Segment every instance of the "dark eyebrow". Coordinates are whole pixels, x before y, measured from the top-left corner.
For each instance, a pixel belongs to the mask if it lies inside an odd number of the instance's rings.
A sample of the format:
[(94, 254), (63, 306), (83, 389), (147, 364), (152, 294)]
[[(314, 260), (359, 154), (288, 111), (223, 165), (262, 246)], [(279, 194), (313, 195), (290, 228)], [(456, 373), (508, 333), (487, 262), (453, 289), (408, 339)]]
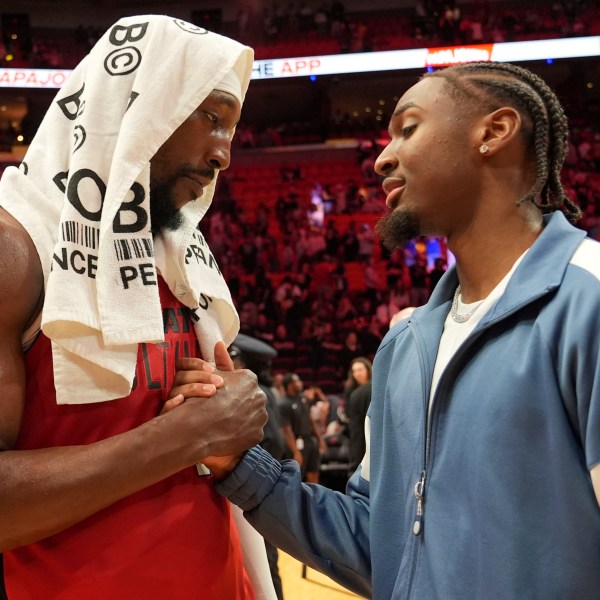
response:
[[(229, 109), (236, 109), (239, 105), (238, 101), (232, 94), (221, 91), (222, 90), (214, 89), (209, 95), (212, 101), (226, 105)], [(235, 128), (239, 124), (239, 120), (234, 125)]]
[(214, 99), (214, 101), (225, 104), (227, 106), (232, 109), (238, 107), (238, 102), (232, 94), (222, 92), (219, 90), (213, 90), (212, 94)]
[(391, 138), (392, 136), (392, 121), (396, 118), (400, 117), (404, 112), (410, 108), (420, 108), (416, 103), (409, 101), (397, 108), (392, 115), (388, 129), (388, 133)]
[(392, 116), (392, 118), (400, 116), (405, 111), (410, 108), (419, 108), (419, 106), (413, 102), (407, 102), (395, 110)]

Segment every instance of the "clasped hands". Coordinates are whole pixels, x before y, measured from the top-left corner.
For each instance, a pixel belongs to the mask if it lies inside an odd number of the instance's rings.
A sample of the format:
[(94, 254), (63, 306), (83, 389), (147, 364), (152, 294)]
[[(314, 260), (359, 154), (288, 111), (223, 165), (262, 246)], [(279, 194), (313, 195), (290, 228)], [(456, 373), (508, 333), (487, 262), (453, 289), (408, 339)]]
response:
[(261, 441), (263, 437), (263, 428), (267, 421), (266, 396), (258, 385), (256, 375), (247, 369), (235, 369), (224, 342), (218, 342), (215, 347), (215, 367), (200, 358), (178, 358), (176, 364), (176, 373), (173, 386), (161, 414), (175, 409), (191, 398), (203, 398), (208, 400), (203, 406), (212, 425), (206, 433), (210, 453), (200, 461), (218, 478), (223, 477), (235, 468), (245, 451)]

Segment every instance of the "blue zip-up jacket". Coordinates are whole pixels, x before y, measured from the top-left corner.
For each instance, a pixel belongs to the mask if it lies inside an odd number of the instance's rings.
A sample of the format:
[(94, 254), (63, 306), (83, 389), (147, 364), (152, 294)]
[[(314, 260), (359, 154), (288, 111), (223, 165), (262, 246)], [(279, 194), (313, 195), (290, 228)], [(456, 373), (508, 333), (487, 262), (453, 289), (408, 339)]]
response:
[[(361, 476), (361, 466), (351, 478), (345, 495), (319, 486), (302, 484), (297, 466), (291, 461), (280, 465), (255, 448), (249, 451), (233, 473), (216, 487), (243, 508), (249, 521), (273, 543), (360, 594), (383, 599), (469, 600), (484, 599), (597, 600), (600, 596), (600, 512), (588, 471), (600, 461), (600, 244), (585, 238), (585, 233), (569, 224), (561, 213), (554, 213), (512, 276), (505, 291), (454, 356), (443, 373), (426, 420), (432, 374), (439, 342), (458, 280), (453, 268), (442, 278), (428, 304), (388, 332), (375, 356), (372, 400), (370, 410), (370, 452), (363, 463), (368, 481)], [(423, 494), (422, 515), (418, 515), (415, 488)]]

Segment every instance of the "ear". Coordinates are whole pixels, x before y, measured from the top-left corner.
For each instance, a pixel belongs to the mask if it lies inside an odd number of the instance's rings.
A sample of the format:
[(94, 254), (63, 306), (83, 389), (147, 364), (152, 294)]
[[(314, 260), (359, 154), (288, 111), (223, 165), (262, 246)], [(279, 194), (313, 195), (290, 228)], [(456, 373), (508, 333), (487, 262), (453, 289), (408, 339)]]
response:
[(514, 141), (520, 133), (522, 125), (521, 115), (518, 111), (511, 107), (502, 107), (484, 117), (480, 128), (477, 135), (476, 146), (479, 149), (482, 145), (486, 145), (486, 151), (481, 153), (485, 156), (490, 156), (495, 154), (503, 149)]

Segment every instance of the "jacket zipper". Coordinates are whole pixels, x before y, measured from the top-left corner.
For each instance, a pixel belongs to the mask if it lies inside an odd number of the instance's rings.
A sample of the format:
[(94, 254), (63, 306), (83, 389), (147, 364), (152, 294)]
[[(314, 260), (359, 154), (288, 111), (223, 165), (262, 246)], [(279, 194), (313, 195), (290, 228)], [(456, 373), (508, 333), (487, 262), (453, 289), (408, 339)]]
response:
[[(409, 321), (408, 325), (412, 332), (415, 340), (421, 368), (421, 376), (424, 393), (424, 419), (423, 448), (422, 468), (419, 480), (415, 484), (413, 488), (416, 502), (415, 515), (412, 531), (416, 537), (423, 533), (424, 519), (425, 494), (431, 439), (431, 425), (429, 399), (430, 391), (430, 382), (426, 380), (425, 354), (417, 328)], [(442, 389), (442, 383), (447, 379), (448, 375), (452, 370), (456, 362), (467, 348), (471, 346), (481, 335), (485, 331), (498, 322), (506, 318), (524, 306), (547, 294), (553, 288), (546, 288), (543, 292), (514, 307), (509, 311), (500, 315), (486, 323), (484, 327), (480, 329), (476, 328), (457, 350), (443, 372), (437, 387), (435, 396), (430, 404), (434, 407), (438, 394), (438, 390)]]
[[(416, 501), (415, 517), (413, 523), (412, 531), (415, 537), (419, 537), (423, 530), (424, 506), (424, 502), (426, 479), (426, 471), (428, 455), (428, 439), (429, 435), (428, 418), (428, 400), (430, 389), (426, 374), (425, 361), (425, 354), (418, 331), (413, 326), (409, 320), (409, 326), (414, 337), (421, 369), (421, 378), (424, 400), (423, 439), (423, 445), (422, 468), (419, 480), (414, 484), (414, 493)], [(415, 548), (410, 574), (406, 597), (410, 598), (412, 593), (418, 560), (418, 556), (420, 548), (420, 543)]]
[(416, 498), (417, 502), (416, 513), (415, 519), (413, 523), (413, 533), (418, 536), (421, 533), (423, 520), (423, 510), (425, 477), (425, 471), (422, 471), (420, 480), (414, 485), (414, 494)]
[[(415, 483), (413, 490), (416, 503), (412, 532), (416, 538), (422, 535), (424, 524), (425, 495), (431, 439), (431, 423), (429, 406), (430, 386), (431, 382), (427, 380), (427, 374), (425, 358), (426, 354), (423, 348), (418, 330), (410, 320), (408, 326), (411, 330), (415, 340), (421, 371), (422, 388), (424, 393), (423, 446), (422, 469), (419, 480)], [(430, 404), (433, 409), (443, 382), (447, 379), (449, 372), (453, 371), (455, 364), (465, 350), (473, 344), (481, 335), (485, 331), (500, 321), (521, 309), (522, 307), (535, 301), (553, 289), (549, 287), (542, 292), (514, 307), (509, 311), (487, 322), (483, 328), (479, 329), (479, 325), (455, 352), (452, 358), (444, 370), (437, 387), (435, 395)], [(417, 545), (409, 580), (407, 598), (410, 598), (416, 573), (419, 546)]]
[(423, 420), (423, 445), (422, 466), (420, 477), (414, 485), (414, 493), (416, 502), (415, 517), (412, 530), (415, 536), (419, 536), (422, 532), (423, 528), (426, 476), (427, 470), (429, 439), (429, 404), (430, 382), (428, 382), (425, 355), (420, 336), (417, 330), (411, 326), (413, 324), (409, 322), (409, 327), (411, 327), (416, 344), (421, 370), (421, 375), (423, 394), (424, 415)]

